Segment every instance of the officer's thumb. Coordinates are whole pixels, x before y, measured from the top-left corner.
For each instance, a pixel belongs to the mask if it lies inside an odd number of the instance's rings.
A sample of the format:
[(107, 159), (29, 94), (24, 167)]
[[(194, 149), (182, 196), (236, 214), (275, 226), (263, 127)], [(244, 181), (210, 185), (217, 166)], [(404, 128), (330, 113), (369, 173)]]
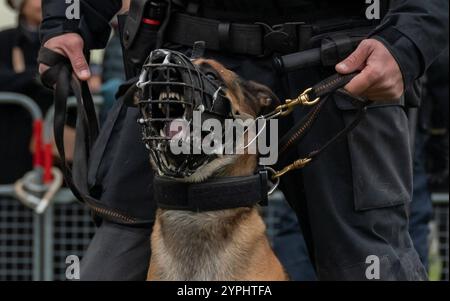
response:
[(83, 81), (87, 81), (91, 77), (91, 73), (87, 62), (83, 52), (83, 44), (81, 39), (81, 43), (73, 43), (70, 48), (67, 48), (67, 54), (71, 62), (74, 72), (79, 79)]
[(369, 56), (371, 49), (370, 42), (364, 39), (360, 44), (356, 50), (348, 57), (340, 63), (336, 65), (336, 71), (341, 74), (347, 74), (352, 73), (356, 71), (361, 70), (364, 68), (366, 61)]

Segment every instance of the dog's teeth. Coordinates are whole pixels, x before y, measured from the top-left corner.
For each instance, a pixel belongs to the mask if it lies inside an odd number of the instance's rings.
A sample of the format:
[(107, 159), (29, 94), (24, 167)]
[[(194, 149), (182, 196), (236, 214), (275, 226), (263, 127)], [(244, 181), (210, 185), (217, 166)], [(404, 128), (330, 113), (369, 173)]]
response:
[(160, 95), (160, 100), (164, 100), (167, 99), (167, 93), (165, 92), (161, 92)]

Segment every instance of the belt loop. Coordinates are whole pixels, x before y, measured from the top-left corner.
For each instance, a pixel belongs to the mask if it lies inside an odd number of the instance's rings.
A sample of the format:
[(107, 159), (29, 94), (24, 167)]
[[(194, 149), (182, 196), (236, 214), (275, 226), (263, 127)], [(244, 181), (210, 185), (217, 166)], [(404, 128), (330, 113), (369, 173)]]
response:
[(229, 51), (231, 50), (230, 43), (231, 45), (231, 24), (229, 23), (220, 23), (218, 26), (219, 46), (220, 48), (224, 50)]

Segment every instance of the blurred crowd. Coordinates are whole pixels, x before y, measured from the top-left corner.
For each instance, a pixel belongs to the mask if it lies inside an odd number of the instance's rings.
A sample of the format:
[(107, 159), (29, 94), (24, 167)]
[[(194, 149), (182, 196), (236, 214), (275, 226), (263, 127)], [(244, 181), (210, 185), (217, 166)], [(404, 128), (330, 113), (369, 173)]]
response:
[[(12, 92), (25, 95), (33, 99), (45, 116), (52, 105), (53, 99), (52, 92), (41, 84), (38, 74), (37, 56), (40, 48), (39, 27), (42, 20), (41, 5), (41, 0), (6, 0), (8, 6), (17, 13), (17, 26), (0, 32), (0, 92)], [(32, 126), (33, 122), (29, 113), (23, 108), (16, 105), (0, 103), (0, 184), (12, 184), (33, 168), (33, 135)], [(124, 75), (120, 42), (117, 31), (113, 33), (108, 48), (104, 51), (93, 52), (91, 56), (91, 70), (93, 75), (89, 82), (90, 89), (93, 94), (102, 96), (103, 102), (101, 106), (101, 118), (103, 118), (113, 102), (116, 91), (124, 79)], [(76, 121), (75, 110), (71, 110), (65, 132), (65, 138), (68, 148), (68, 159), (72, 159), (75, 136), (74, 128)], [(117, 29), (117, 21), (112, 21), (112, 26)], [(124, 1), (124, 10), (128, 6), (129, 1)], [(56, 158), (56, 146), (53, 152)]]
[[(427, 264), (428, 250), (429, 223), (432, 218), (431, 192), (436, 191), (448, 191), (448, 111), (449, 54), (448, 48), (423, 77), (424, 89), (419, 94), (422, 104), (412, 125), (416, 130), (413, 136), (415, 142), (414, 183), (414, 199), (411, 205), (411, 234), (416, 247), (424, 263)], [(52, 105), (52, 92), (41, 84), (38, 76), (37, 55), (40, 47), (39, 34), (39, 26), (42, 19), (41, 12), (41, 0), (7, 0), (8, 5), (17, 12), (17, 26), (0, 32), (0, 92), (13, 92), (26, 95), (36, 102), (45, 115)], [(0, 104), (0, 184), (12, 184), (32, 168), (32, 120), (28, 112), (17, 106)], [(104, 52), (95, 52), (91, 58), (91, 68), (93, 76), (89, 83), (92, 93), (102, 96), (101, 119), (104, 118), (115, 99), (115, 93), (124, 79), (124, 73), (120, 39), (115, 29), (108, 47)], [(74, 139), (74, 120), (67, 120), (67, 139)], [(129, 1), (125, 1), (123, 10), (126, 10)], [(113, 20), (112, 26), (117, 30), (117, 23)], [(290, 274), (296, 274), (293, 267)]]

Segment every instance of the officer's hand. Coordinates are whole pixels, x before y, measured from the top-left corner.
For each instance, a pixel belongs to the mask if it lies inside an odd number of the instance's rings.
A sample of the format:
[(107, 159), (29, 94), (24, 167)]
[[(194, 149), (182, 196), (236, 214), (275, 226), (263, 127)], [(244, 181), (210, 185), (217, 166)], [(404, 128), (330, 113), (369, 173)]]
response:
[[(59, 53), (69, 58), (71, 62), (74, 71), (76, 75), (79, 79), (83, 81), (87, 81), (91, 76), (90, 70), (83, 53), (84, 43), (83, 39), (79, 34), (73, 33), (68, 33), (49, 39), (43, 46), (49, 49)], [(40, 75), (48, 69), (48, 66), (41, 64), (39, 68)]]
[(346, 59), (336, 66), (337, 73), (348, 74), (359, 70), (361, 73), (354, 78), (345, 88), (351, 94), (364, 97), (374, 101), (378, 101), (399, 99), (404, 94), (404, 86), (402, 73), (396, 61), (387, 48), (380, 42), (374, 39), (368, 39), (361, 42), (357, 50)]

